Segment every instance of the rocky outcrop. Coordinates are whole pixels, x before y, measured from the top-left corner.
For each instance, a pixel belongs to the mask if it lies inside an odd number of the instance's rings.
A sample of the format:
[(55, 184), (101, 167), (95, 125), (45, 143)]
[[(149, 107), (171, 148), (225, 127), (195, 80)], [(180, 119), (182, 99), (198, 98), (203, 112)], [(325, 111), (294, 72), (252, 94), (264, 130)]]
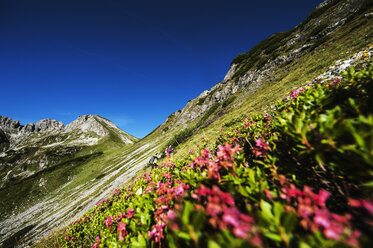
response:
[(0, 129), (0, 152), (4, 151), (5, 150), (9, 147), (10, 143), (7, 137), (4, 132)]
[[(239, 91), (245, 91), (253, 93), (258, 89), (266, 82), (272, 81), (275, 77), (275, 71), (285, 66), (317, 48), (319, 44), (324, 39), (344, 25), (347, 19), (357, 11), (361, 7), (362, 0), (347, 0), (337, 2), (333, 0), (326, 0), (317, 6), (315, 11), (308, 16), (304, 21), (293, 29), (285, 32), (274, 34), (269, 37), (258, 45), (259, 51), (243, 54), (247, 58), (231, 64), (231, 66), (223, 80), (208, 91), (204, 91), (200, 96), (188, 102), (179, 115), (169, 127), (170, 129), (177, 128), (181, 125), (186, 127), (188, 122), (192, 121), (202, 115), (216, 102), (222, 102), (229, 97)], [(267, 58), (264, 64), (257, 61)], [(269, 51), (265, 51), (268, 47)]]
[(0, 116), (0, 129), (8, 131), (18, 130), (20, 126), (20, 122), (17, 120), (12, 120), (11, 118)]
[(60, 121), (55, 120), (51, 119), (45, 119), (38, 121), (34, 126), (34, 132), (41, 132), (49, 130), (63, 130), (64, 126), (64, 124)]
[[(22, 126), (18, 120), (14, 120), (8, 117), (0, 116), (0, 140), (5, 144), (6, 140), (8, 145), (2, 145), (0, 151), (4, 151), (6, 148), (15, 148), (18, 146), (29, 145), (30, 141), (34, 143), (33, 145), (54, 146), (54, 143), (60, 143), (69, 138), (70, 145), (92, 145), (97, 143), (102, 138), (107, 136), (111, 133), (118, 137), (126, 144), (131, 144), (138, 140), (117, 127), (110, 121), (97, 115), (82, 115), (66, 126), (60, 121), (49, 119), (43, 119), (34, 124), (32, 122)], [(93, 133), (97, 136), (92, 137), (89, 133)], [(75, 135), (68, 135), (73, 131)], [(57, 137), (47, 137), (53, 135)], [(25, 144), (26, 139), (29, 143)], [(66, 138), (62, 138), (63, 135)]]
[(76, 130), (78, 130), (84, 133), (89, 132), (93, 132), (102, 137), (107, 135), (108, 131), (104, 129), (104, 127), (97, 121), (93, 115), (84, 115), (79, 117), (74, 121), (69, 124), (65, 126), (64, 132), (70, 132)]
[(31, 123), (27, 124), (24, 126), (20, 125), (20, 123), (18, 120), (14, 120), (8, 117), (6, 117), (0, 116), (0, 129), (1, 129), (6, 133), (16, 133), (20, 132), (23, 133), (42, 132), (50, 130), (62, 130), (64, 127), (63, 123), (56, 120), (50, 119), (44, 119), (39, 121), (35, 124)]

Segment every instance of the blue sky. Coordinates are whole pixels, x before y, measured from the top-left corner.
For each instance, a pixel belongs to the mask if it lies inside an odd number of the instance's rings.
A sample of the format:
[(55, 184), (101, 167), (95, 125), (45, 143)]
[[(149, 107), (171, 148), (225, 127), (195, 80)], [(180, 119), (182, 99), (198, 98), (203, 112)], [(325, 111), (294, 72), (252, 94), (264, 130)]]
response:
[(168, 115), (185, 106), (188, 101), (222, 80), (229, 68), (230, 63), (237, 54), (246, 52), (253, 46), (273, 33), (290, 29), (300, 23), (322, 0), (282, 0), (253, 1), (235, 0), (224, 1), (214, 0), (165, 1), (143, 0), (134, 1), (116, 0), (32, 0), (0, 0), (0, 115), (14, 118), (24, 124), (47, 118), (57, 119), (67, 124), (83, 114), (97, 114), (111, 120), (123, 130), (137, 137), (141, 138), (165, 121)]

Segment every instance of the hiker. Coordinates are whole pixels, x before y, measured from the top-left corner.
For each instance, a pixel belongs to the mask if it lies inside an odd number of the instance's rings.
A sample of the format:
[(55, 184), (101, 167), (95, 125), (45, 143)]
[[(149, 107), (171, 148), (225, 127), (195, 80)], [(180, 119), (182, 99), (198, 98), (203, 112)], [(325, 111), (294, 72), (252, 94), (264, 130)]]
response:
[(151, 157), (149, 161), (149, 164), (152, 168), (152, 170), (157, 167), (158, 167), (157, 162), (157, 161), (159, 157), (158, 158), (158, 153), (157, 153)]
[(166, 149), (167, 157), (169, 158), (172, 152), (173, 154), (174, 150), (173, 150), (171, 145), (168, 145), (170, 146)]

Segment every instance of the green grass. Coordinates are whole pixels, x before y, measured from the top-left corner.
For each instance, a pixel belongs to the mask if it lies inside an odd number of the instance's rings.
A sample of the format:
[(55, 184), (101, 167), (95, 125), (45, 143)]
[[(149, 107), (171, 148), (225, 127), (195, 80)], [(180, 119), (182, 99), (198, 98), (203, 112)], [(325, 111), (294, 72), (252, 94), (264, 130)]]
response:
[[(283, 67), (272, 73), (277, 76), (274, 80), (264, 82), (262, 86), (254, 93), (246, 93), (239, 98), (243, 99), (242, 104), (230, 110), (224, 115), (219, 118), (206, 129), (200, 129), (186, 142), (179, 146), (175, 155), (176, 159), (181, 154), (187, 152), (191, 146), (198, 144), (201, 136), (209, 138), (213, 138), (219, 129), (236, 118), (243, 115), (247, 116), (254, 112), (263, 111), (280, 99), (286, 96), (294, 87), (298, 87), (304, 85), (307, 81), (312, 79), (326, 70), (337, 60), (342, 59), (346, 59), (355, 53), (368, 46), (373, 39), (373, 22), (365, 25), (359, 25), (366, 20), (363, 18), (356, 18), (347, 24), (346, 27), (339, 29), (332, 34), (329, 41), (319, 45), (317, 49), (312, 52), (305, 53), (302, 57)], [(351, 30), (354, 26), (359, 27)]]
[[(186, 139), (179, 143), (176, 151), (175, 158), (180, 158), (181, 155), (187, 153), (189, 149), (199, 143), (201, 135), (209, 139), (213, 139), (219, 129), (229, 127), (242, 120), (247, 116), (254, 112), (259, 112), (263, 111), (280, 99), (286, 96), (294, 87), (298, 87), (323, 72), (338, 59), (346, 59), (352, 54), (366, 47), (373, 39), (373, 24), (362, 17), (357, 18), (351, 18), (345, 27), (339, 29), (325, 40), (317, 42), (300, 58), (274, 72), (275, 77), (271, 80), (264, 80), (262, 85), (255, 92), (241, 92), (234, 95), (235, 108), (228, 108), (223, 116), (217, 116), (219, 106), (214, 109), (209, 110), (209, 115), (204, 115), (188, 124), (190, 127), (194, 127), (192, 131), (188, 130)], [(177, 134), (178, 129), (168, 128), (176, 119), (173, 113), (167, 123), (154, 130), (142, 140), (130, 147), (126, 147), (110, 150), (110, 143), (104, 144), (97, 150), (104, 150), (103, 156), (98, 157), (83, 165), (80, 172), (89, 171), (89, 173), (80, 175), (81, 179), (76, 178), (66, 189), (66, 192), (73, 191), (75, 187), (95, 176), (96, 178), (102, 175), (102, 170), (111, 164), (113, 158), (117, 156), (124, 157), (145, 144), (157, 141), (155, 145), (161, 146)], [(268, 42), (249, 52), (236, 57), (234, 63), (245, 63), (236, 76), (243, 73), (256, 63), (250, 65), (249, 57), (259, 58), (259, 56), (263, 51), (269, 55), (279, 47), (275, 40), (284, 43), (284, 41), (278, 37), (286, 37), (286, 33), (274, 35)], [(304, 23), (324, 13), (326, 7), (309, 15)], [(204, 122), (215, 119), (208, 127), (203, 127)], [(137, 154), (139, 156), (146, 156), (147, 151), (143, 151)], [(333, 1), (327, 8), (333, 7), (336, 1)], [(53, 234), (45, 240), (53, 240)], [(167, 128), (167, 132), (163, 135), (161, 131)], [(211, 96), (215, 93), (216, 89), (208, 94)], [(34, 247), (43, 247), (41, 242), (40, 246)], [(164, 151), (163, 147), (160, 151)]]

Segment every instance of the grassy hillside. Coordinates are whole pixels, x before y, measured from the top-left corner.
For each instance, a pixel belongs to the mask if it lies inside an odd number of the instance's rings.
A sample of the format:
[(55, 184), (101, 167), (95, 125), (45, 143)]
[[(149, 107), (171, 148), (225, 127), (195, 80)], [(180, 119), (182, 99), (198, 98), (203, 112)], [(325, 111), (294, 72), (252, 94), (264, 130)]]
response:
[[(85, 168), (95, 168), (81, 179), (74, 178), (82, 183), (86, 180), (91, 180), (95, 175), (94, 190), (89, 190), (89, 186), (85, 185), (81, 190), (87, 192), (82, 198), (74, 190), (74, 186), (60, 198), (70, 202), (69, 194), (77, 199), (76, 203), (72, 204), (70, 209), (78, 208), (65, 221), (75, 216), (77, 218), (92, 207), (92, 203), (105, 198), (113, 187), (121, 188), (126, 181), (149, 170), (143, 169), (151, 155), (157, 151), (163, 152), (166, 144), (173, 144), (176, 148), (176, 152), (173, 156), (176, 164), (183, 168), (191, 155), (187, 155), (191, 149), (199, 150), (208, 141), (214, 141), (220, 129), (239, 130), (246, 118), (255, 113), (269, 112), (278, 100), (288, 96), (290, 91), (304, 85), (309, 81), (324, 72), (338, 60), (348, 58), (353, 54), (367, 47), (373, 38), (373, 20), (371, 15), (364, 15), (371, 12), (371, 1), (364, 1), (357, 13), (351, 14), (342, 27), (323, 38), (323, 33), (327, 33), (327, 26), (322, 24), (315, 26), (320, 17), (326, 16), (336, 11), (340, 3), (346, 1), (331, 1), (331, 4), (310, 14), (304, 22), (291, 31), (271, 36), (249, 52), (234, 59), (232, 64), (239, 63), (240, 68), (236, 72), (234, 80), (243, 75), (246, 70), (265, 68), (275, 57), (288, 54), (293, 50), (302, 47), (307, 41), (296, 43), (288, 49), (283, 49), (290, 34), (302, 32), (311, 39), (312, 45), (307, 47), (298, 58), (288, 64), (278, 67), (259, 82), (254, 82), (223, 101), (210, 106), (208, 110), (198, 117), (188, 122), (184, 125), (175, 125), (182, 110), (175, 112), (165, 122), (143, 139), (132, 146), (110, 151), (104, 150), (106, 155), (87, 163)], [(113, 213), (102, 210), (107, 216), (101, 215), (96, 219), (97, 227), (106, 235), (90, 230), (88, 235), (82, 230), (69, 237), (79, 236), (78, 247), (81, 241), (86, 245), (94, 243), (95, 239), (94, 234), (100, 236), (100, 243), (109, 245), (125, 244), (118, 241), (116, 225), (120, 223), (114, 221), (109, 234), (105, 228), (105, 220), (110, 216), (114, 217)], [(131, 227), (131, 235), (125, 237), (138, 239), (130, 241), (139, 246), (154, 244), (154, 240), (148, 240), (146, 229), (154, 231), (156, 204), (150, 200), (146, 203), (152, 205), (154, 209), (139, 208), (150, 216), (146, 221), (150, 221), (146, 227), (139, 227), (143, 224), (129, 222), (125, 225), (138, 225)], [(190, 175), (190, 179), (186, 179), (181, 168), (179, 175), (173, 174), (175, 178), (182, 178), (192, 185), (189, 192), (198, 188), (197, 185), (204, 182), (207, 172), (202, 172), (202, 181), (198, 181), (201, 175)], [(126, 210), (134, 208), (143, 194), (139, 194), (128, 200), (120, 207), (122, 214), (126, 214)], [(195, 238), (188, 230), (184, 230), (182, 234), (176, 234), (169, 242), (181, 245), (185, 242), (189, 245), (185, 240), (179, 243), (178, 239), (189, 235), (189, 242), (195, 242)], [(38, 243), (35, 247), (53, 247), (58, 239), (54, 234)], [(259, 172), (258, 179), (264, 182), (263, 186), (254, 184), (259, 188), (268, 186), (268, 180), (272, 182), (278, 179), (266, 179), (267, 169)], [(196, 99), (191, 101), (188, 107), (192, 108), (210, 99), (214, 93), (212, 89), (204, 99)], [(152, 181), (157, 183), (164, 172), (160, 170), (150, 175)], [(202, 246), (208, 245), (217, 248), (215, 236), (214, 241), (203, 241)], [(283, 241), (284, 234), (278, 231), (282, 241), (275, 244), (281, 246), (290, 245)], [(248, 157), (251, 151), (241, 141), (240, 145), (245, 147), (245, 153)], [(302, 181), (296, 185), (300, 189), (309, 182)], [(273, 234), (266, 235), (259, 232), (262, 241)], [(120, 216), (116, 209), (112, 209), (110, 205), (107, 211), (112, 211)], [(233, 131), (228, 135), (232, 140), (236, 137)], [(215, 146), (210, 153), (214, 156), (216, 151), (217, 142)], [(136, 221), (144, 217), (136, 212)], [(64, 230), (62, 223), (58, 222), (53, 227), (58, 226)], [(165, 157), (160, 163), (170, 164)], [(298, 236), (295, 240), (306, 247)], [(239, 180), (232, 178), (236, 185), (241, 184)], [(286, 175), (289, 180), (295, 180), (292, 176)], [(322, 189), (321, 185), (316, 185), (315, 189)], [(243, 196), (251, 198), (247, 191)], [(106, 203), (114, 204), (115, 200), (110, 200)], [(251, 209), (245, 209), (245, 213), (251, 213)], [(250, 143), (255, 148), (256, 140)], [(223, 188), (219, 190), (231, 190), (230, 185), (227, 189)], [(242, 205), (236, 206), (243, 212)], [(138, 188), (144, 189), (140, 184), (136, 184)], [(138, 235), (137, 230), (141, 230), (142, 235)], [(256, 61), (250, 67), (250, 61)], [(201, 145), (201, 136), (205, 137)], [(280, 239), (274, 234), (273, 239)], [(133, 187), (135, 182), (130, 181)], [(67, 245), (66, 239), (62, 242)], [(328, 186), (323, 189), (329, 190)], [(237, 242), (241, 244), (242, 240)]]
[(276, 109), (267, 115), (251, 114), (244, 119), (219, 132), (214, 140), (203, 138), (198, 146), (178, 159), (168, 160), (157, 169), (143, 174), (125, 188), (115, 190), (112, 196), (97, 203), (96, 207), (74, 222), (60, 234), (59, 244), (65, 247), (272, 247), (337, 247), (372, 246), (373, 203), (370, 198), (372, 191), (373, 117), (372, 113), (373, 99), (373, 65), (367, 70), (362, 69), (372, 61), (368, 60), (357, 67), (358, 73), (353, 70), (346, 72), (342, 78), (337, 78), (332, 81), (323, 81), (292, 91), (289, 100), (276, 102)]

